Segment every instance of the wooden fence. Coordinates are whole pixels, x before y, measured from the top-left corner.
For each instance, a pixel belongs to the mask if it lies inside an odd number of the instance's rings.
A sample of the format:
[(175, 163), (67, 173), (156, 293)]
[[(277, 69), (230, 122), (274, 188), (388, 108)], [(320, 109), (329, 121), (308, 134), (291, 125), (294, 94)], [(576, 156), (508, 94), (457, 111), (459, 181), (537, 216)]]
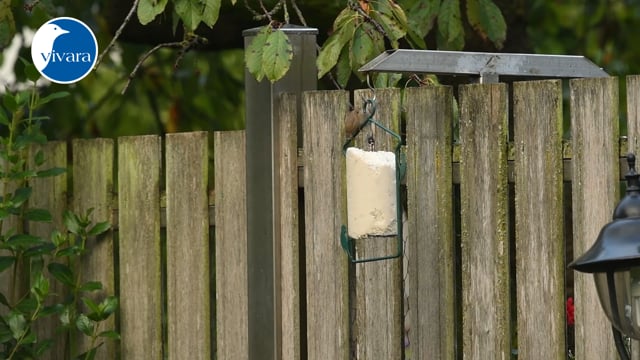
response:
[[(514, 83), (511, 99), (507, 84), (465, 85), (458, 88), (454, 107), (454, 89), (446, 86), (376, 90), (378, 109), (376, 119), (399, 131), (401, 122), (406, 122), (407, 196), (405, 255), (403, 259), (352, 265), (340, 245), (340, 226), (346, 222), (344, 188), (343, 121), (350, 95), (344, 91), (305, 92), (300, 100), (288, 94), (279, 98), (277, 110), (282, 126), (276, 130), (280, 140), (278, 170), (285, 181), (278, 184), (278, 259), (277, 334), (281, 359), (513, 359), (566, 359), (568, 344), (574, 342), (577, 360), (613, 359), (615, 352), (608, 323), (599, 304), (591, 276), (566, 273), (566, 262), (574, 255), (583, 253), (595, 240), (601, 227), (611, 220), (612, 211), (620, 196), (620, 158), (628, 151), (640, 151), (640, 77), (627, 77), (627, 139), (620, 141), (618, 78), (570, 80), (570, 140), (564, 135), (562, 86), (559, 80)], [(68, 157), (66, 143), (48, 143), (49, 166), (71, 166), (72, 186), (62, 177), (38, 180), (33, 186), (36, 205), (81, 210), (94, 208), (95, 218), (111, 220), (115, 230), (96, 241), (82, 274), (88, 279), (101, 280), (109, 292), (117, 291), (121, 304), (116, 323), (123, 338), (118, 344), (102, 347), (97, 356), (102, 359), (246, 359), (248, 355), (245, 175), (245, 136), (243, 131), (213, 133), (213, 155), (208, 132), (177, 134), (72, 141)], [(575, 297), (575, 329), (566, 325), (565, 304), (568, 296)], [(302, 129), (296, 129), (297, 101), (301, 102)], [(296, 148), (297, 131), (303, 132), (304, 149)], [(354, 94), (357, 101), (372, 96), (367, 89)], [(61, 225), (60, 217), (51, 226)]]

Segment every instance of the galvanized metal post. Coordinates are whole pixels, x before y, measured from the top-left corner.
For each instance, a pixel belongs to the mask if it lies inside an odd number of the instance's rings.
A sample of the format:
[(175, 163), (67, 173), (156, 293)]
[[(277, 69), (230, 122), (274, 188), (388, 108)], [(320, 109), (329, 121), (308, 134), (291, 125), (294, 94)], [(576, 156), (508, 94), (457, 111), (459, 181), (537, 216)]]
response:
[[(293, 45), (293, 60), (288, 73), (284, 78), (274, 83), (265, 80), (258, 82), (249, 72), (245, 70), (246, 114), (246, 152), (247, 156), (246, 185), (248, 226), (247, 235), (248, 295), (248, 342), (250, 359), (271, 360), (279, 359), (281, 342), (279, 329), (280, 303), (277, 292), (279, 281), (277, 269), (280, 265), (276, 236), (278, 232), (273, 215), (279, 212), (276, 204), (277, 194), (274, 185), (279, 183), (279, 174), (275, 170), (278, 159), (274, 157), (274, 151), (279, 141), (273, 130), (278, 128), (275, 106), (278, 94), (283, 92), (300, 94), (304, 91), (317, 89), (316, 50), (316, 41), (317, 29), (287, 25), (283, 28)], [(246, 48), (260, 29), (256, 28), (243, 31)], [(298, 147), (302, 146), (301, 131), (298, 131)], [(301, 122), (299, 117), (298, 128)]]

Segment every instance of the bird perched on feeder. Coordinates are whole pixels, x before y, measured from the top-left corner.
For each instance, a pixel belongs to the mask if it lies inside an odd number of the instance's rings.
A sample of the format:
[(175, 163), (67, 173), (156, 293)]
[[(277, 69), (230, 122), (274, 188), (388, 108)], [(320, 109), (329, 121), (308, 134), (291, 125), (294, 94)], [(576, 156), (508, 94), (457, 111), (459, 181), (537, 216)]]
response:
[(345, 121), (345, 134), (348, 139), (352, 138), (365, 122), (367, 119), (367, 115), (361, 110), (353, 108), (355, 109), (350, 110), (346, 113), (344, 123)]
[(51, 59), (54, 42), (60, 36), (70, 32), (66, 30), (54, 23), (50, 23), (42, 26), (37, 32), (32, 40), (32, 44), (37, 44), (31, 48), (32, 56), (36, 69), (40, 71), (46, 67)]

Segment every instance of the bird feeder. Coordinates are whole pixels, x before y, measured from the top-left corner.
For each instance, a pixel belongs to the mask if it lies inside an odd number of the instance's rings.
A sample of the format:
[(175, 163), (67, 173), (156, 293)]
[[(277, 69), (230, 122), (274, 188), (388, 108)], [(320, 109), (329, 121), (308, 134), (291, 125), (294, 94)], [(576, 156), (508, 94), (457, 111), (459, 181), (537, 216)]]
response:
[[(402, 237), (401, 183), (406, 169), (406, 162), (401, 151), (401, 136), (373, 119), (376, 109), (375, 97), (364, 102), (363, 109), (366, 119), (342, 147), (346, 162), (347, 196), (347, 225), (343, 225), (341, 231), (341, 244), (353, 264), (397, 258), (403, 254)], [(386, 134), (392, 137), (397, 143), (392, 152), (386, 151), (374, 151), (374, 141), (372, 137), (369, 138), (370, 151), (363, 150), (352, 146), (354, 139), (367, 126), (379, 128)], [(395, 237), (396, 244), (395, 252), (372, 257), (358, 258), (357, 239), (384, 238)]]

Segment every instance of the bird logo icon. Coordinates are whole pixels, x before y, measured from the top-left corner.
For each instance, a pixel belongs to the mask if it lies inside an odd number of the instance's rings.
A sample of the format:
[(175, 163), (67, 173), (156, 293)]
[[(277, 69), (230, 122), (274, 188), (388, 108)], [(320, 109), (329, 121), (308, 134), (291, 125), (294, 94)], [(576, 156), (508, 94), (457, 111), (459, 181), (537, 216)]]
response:
[(45, 23), (34, 36), (31, 49), (32, 57), (35, 66), (38, 71), (44, 70), (51, 60), (51, 56), (54, 45), (54, 43), (59, 36), (70, 33), (58, 25), (53, 23)]
[(94, 66), (97, 59), (98, 48), (95, 36), (89, 27), (81, 21), (71, 17), (61, 17), (47, 21), (37, 30), (32, 40), (31, 53), (33, 64), (43, 77), (52, 82), (63, 84), (69, 84), (79, 81), (90, 73)]

